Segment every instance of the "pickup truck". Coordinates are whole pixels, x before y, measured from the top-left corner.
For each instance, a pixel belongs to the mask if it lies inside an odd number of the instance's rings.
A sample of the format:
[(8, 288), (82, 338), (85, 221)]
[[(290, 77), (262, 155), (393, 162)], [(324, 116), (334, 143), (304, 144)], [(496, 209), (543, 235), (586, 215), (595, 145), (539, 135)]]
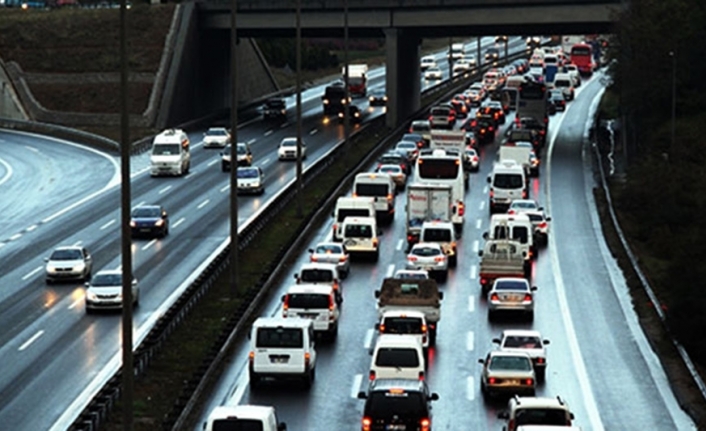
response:
[(502, 277), (520, 277), (529, 278), (531, 268), (526, 267), (524, 252), (521, 251), (521, 244), (517, 241), (502, 239), (497, 240), (487, 240), (483, 249), (478, 252), (480, 257), (479, 276), (483, 295), (487, 295), (495, 279)]
[(390, 311), (405, 310), (418, 311), (423, 313), (429, 326), (429, 343), (431, 347), (435, 344), (437, 328), (440, 317), (441, 302), (444, 293), (439, 291), (436, 281), (432, 279), (405, 279), (387, 278), (383, 280), (381, 289), (374, 292), (377, 299), (377, 307), (379, 319), (386, 312)]

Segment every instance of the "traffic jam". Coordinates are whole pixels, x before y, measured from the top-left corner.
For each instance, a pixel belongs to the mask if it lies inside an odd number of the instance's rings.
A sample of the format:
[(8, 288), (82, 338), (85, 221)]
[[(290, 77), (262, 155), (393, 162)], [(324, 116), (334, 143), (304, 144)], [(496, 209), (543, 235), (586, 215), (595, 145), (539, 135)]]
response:
[[(391, 240), (400, 244), (405, 263), (389, 269), (380, 285), (371, 287), (377, 318), (369, 348), (369, 368), (355, 394), (362, 408), (359, 426), (362, 431), (383, 430), (428, 431), (433, 428), (432, 407), (441, 397), (454, 395), (436, 392), (427, 382), (438, 338), (453, 338), (455, 333), (444, 333), (440, 326), (445, 293), (461, 280), (475, 290), (488, 321), (509, 324), (492, 340), (493, 348), (474, 358), (475, 382), (484, 402), (500, 405), (497, 415), (507, 431), (538, 430), (541, 424), (555, 430), (579, 430), (567, 402), (560, 396), (537, 396), (537, 390), (548, 377), (548, 341), (533, 325), (538, 288), (532, 283), (535, 261), (549, 243), (551, 219), (538, 199), (541, 163), (546, 150), (549, 119), (574, 99), (575, 90), (594, 68), (580, 71), (560, 46), (535, 47), (528, 42), (528, 57), (501, 66), (490, 51), (484, 60), (491, 66), (479, 80), (447, 101), (431, 107), (427, 118), (412, 121), (403, 137), (377, 160), (370, 171), (356, 174), (350, 193), (337, 199), (327, 237), (307, 247), (307, 262), (299, 266), (281, 298), (277, 315), (256, 318), (248, 334), (247, 376), (250, 393), (276, 391), (283, 385), (295, 384), (307, 391), (317, 384), (316, 371), (321, 361), (317, 346), (339, 342), (339, 327), (344, 312), (356, 314), (356, 309), (346, 307), (346, 279), (357, 271), (367, 271), (391, 251), (381, 249), (383, 239), (404, 226), (404, 236)], [(210, 412), (205, 430), (252, 429), (269, 431), (287, 429), (286, 418), (279, 417), (273, 406), (243, 405), (220, 406)], [(452, 276), (467, 255), (460, 254), (462, 242), (477, 243), (476, 277)], [(470, 188), (483, 188), (484, 200), (479, 206), (487, 212), (486, 229), (475, 234), (482, 221), (469, 220)], [(477, 61), (460, 46), (448, 54), (459, 66), (452, 69), (455, 74), (465, 73)], [(482, 159), (491, 160), (492, 168), (486, 178), (478, 178)], [(370, 105), (385, 105), (385, 93), (370, 94)], [(420, 67), (424, 71), (435, 67), (425, 56)]]

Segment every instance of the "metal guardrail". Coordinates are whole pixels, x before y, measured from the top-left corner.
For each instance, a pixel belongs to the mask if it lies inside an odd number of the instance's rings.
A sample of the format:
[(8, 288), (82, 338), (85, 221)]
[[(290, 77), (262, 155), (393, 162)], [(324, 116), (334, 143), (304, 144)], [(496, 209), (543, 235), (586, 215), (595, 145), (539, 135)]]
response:
[[(174, 408), (164, 419), (162, 429), (170, 429), (182, 420), (182, 414), (205, 377), (213, 373), (213, 363), (230, 346), (226, 345), (235, 338), (235, 334), (259, 307), (259, 299), (266, 297), (287, 254), (296, 249), (293, 245), (302, 240), (313, 226), (311, 220), (328, 212), (335, 198), (351, 180), (353, 176), (380, 154), (405, 127), (405, 122), (384, 139), (358, 164), (349, 169), (345, 181), (336, 187), (332, 187), (332, 192), (323, 198), (318, 212), (306, 217), (307, 228), (280, 251), (269, 268), (264, 268), (262, 278), (246, 294), (239, 308), (233, 313), (198, 373), (185, 387)], [(135, 376), (143, 374), (168, 337), (185, 318), (216, 281), (219, 275), (229, 266), (229, 244), (209, 263), (205, 269), (156, 323), (134, 352)], [(70, 426), (68, 431), (94, 431), (100, 428), (119, 399), (121, 391), (121, 367), (98, 392)], [(262, 229), (297, 196), (293, 191), (296, 184), (294, 178), (238, 230), (239, 250), (244, 250)], [(465, 86), (469, 80), (478, 78), (490, 65), (484, 65), (463, 76), (458, 75), (425, 90), (423, 97), (440, 95), (411, 116), (416, 118), (426, 113), (429, 107), (444, 100)], [(344, 149), (342, 140), (325, 155), (303, 171), (303, 183), (307, 184), (312, 181), (341, 155)], [(352, 133), (351, 139), (373, 130), (384, 130), (384, 116), (380, 116)], [(508, 56), (506, 62), (524, 57), (528, 54), (524, 51)]]

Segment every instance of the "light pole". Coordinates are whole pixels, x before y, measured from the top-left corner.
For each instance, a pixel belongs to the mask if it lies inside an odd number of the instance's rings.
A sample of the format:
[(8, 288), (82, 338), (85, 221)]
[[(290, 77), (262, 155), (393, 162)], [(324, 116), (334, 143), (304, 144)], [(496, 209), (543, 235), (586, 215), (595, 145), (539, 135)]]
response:
[(349, 88), (349, 39), (348, 6), (348, 0), (344, 0), (344, 56), (345, 70), (344, 77), (345, 97), (343, 106), (344, 112), (344, 153), (346, 156), (349, 142), (350, 128), (350, 108), (351, 100)]
[(297, 0), (296, 7), (296, 70), (296, 113), (297, 121), (296, 125), (297, 153), (296, 173), (297, 191), (297, 204), (296, 211), (297, 217), (302, 217), (303, 213), (302, 208), (302, 191), (303, 187), (302, 170), (302, 129), (301, 106), (301, 0)]
[(237, 188), (237, 152), (238, 134), (237, 130), (238, 120), (238, 79), (237, 30), (237, 0), (231, 0), (231, 22), (230, 47), (231, 51), (230, 55), (231, 79), (231, 103), (230, 118), (231, 150), (230, 177), (230, 196), (229, 200), (230, 210), (230, 272), (229, 276), (230, 280), (230, 292), (234, 299), (237, 294), (238, 288), (238, 211)]
[(671, 118), (671, 141), (670, 152), (674, 150), (675, 143), (676, 123), (675, 125), (676, 119), (676, 58), (677, 60), (676, 52), (670, 50), (669, 54), (672, 59), (672, 95)]

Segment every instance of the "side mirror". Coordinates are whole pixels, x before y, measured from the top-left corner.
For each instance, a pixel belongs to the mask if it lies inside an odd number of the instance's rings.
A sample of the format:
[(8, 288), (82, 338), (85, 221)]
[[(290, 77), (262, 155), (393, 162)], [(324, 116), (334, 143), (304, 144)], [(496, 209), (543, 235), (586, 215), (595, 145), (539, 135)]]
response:
[(294, 273), (296, 274), (293, 274), (294, 279), (297, 279), (298, 281), (298, 274)]
[(551, 217), (546, 217), (545, 220), (547, 221), (551, 221)]
[(570, 413), (570, 417), (573, 421), (574, 417), (574, 414), (572, 413)]
[(284, 302), (286, 298), (286, 294), (281, 296), (281, 301)]
[(491, 178), (489, 175), (487, 178), (487, 182), (490, 183), (491, 183)]
[(544, 207), (538, 207), (538, 209), (536, 210), (540, 211), (544, 211)]
[(543, 339), (543, 345), (547, 345), (550, 344), (550, 340), (545, 339), (544, 341)]
[(492, 341), (494, 343), (500, 344), (501, 340), (498, 338), (493, 338)]
[(535, 291), (539, 288), (536, 286), (532, 286), (531, 289), (531, 291)]
[(381, 293), (380, 290), (376, 290), (374, 293), (375, 298), (379, 298)]
[(498, 413), (497, 416), (498, 419), (509, 419), (509, 412), (505, 411), (502, 411)]
[(361, 391), (359, 393), (358, 391), (357, 398), (360, 399), (365, 399), (367, 398), (367, 394), (365, 392)]
[(308, 249), (309, 254), (310, 253), (314, 253), (314, 250), (312, 249)]
[(167, 217), (168, 219), (168, 215), (166, 211), (162, 213), (162, 217), (166, 219)]
[(136, 286), (138, 282), (137, 283), (137, 279), (133, 279), (132, 282), (132, 286)]
[(47, 258), (46, 256), (43, 260), (45, 261), (43, 262), (48, 262), (49, 260), (48, 256)]
[(487, 231), (483, 233), (482, 237), (484, 240), (488, 240), (489, 236), (489, 231), (488, 233)]
[(485, 363), (484, 359), (480, 358), (482, 359), (478, 359), (478, 363), (483, 364)]
[(379, 330), (380, 324), (378, 323), (377, 322), (374, 326), (375, 331), (376, 330)]
[(430, 397), (428, 398), (432, 401), (435, 401), (439, 399), (439, 397), (438, 393), (432, 393)]
[(443, 301), (444, 293), (445, 292), (439, 292), (438, 295), (439, 295), (439, 299), (442, 299)]
[(479, 250), (478, 252), (478, 256), (481, 257), (483, 256), (483, 250)]

